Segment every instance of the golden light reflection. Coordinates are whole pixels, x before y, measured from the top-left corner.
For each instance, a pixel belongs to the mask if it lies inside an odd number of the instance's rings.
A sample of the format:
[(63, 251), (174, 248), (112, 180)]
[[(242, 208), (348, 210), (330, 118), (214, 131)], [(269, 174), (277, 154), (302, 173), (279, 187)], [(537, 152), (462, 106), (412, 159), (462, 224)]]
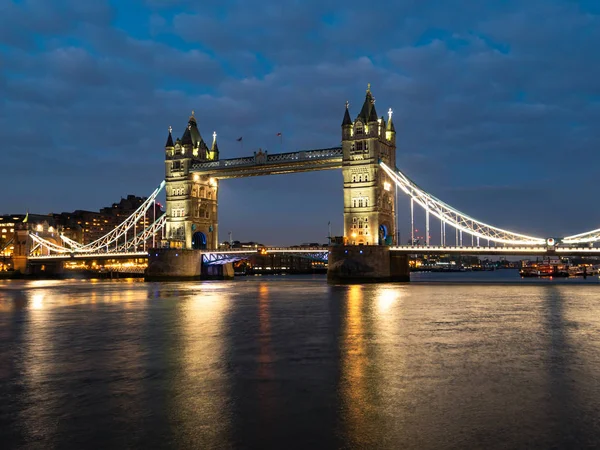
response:
[[(268, 283), (261, 283), (258, 288), (259, 339), (258, 372), (258, 378), (262, 381), (269, 381), (274, 379), (274, 375), (273, 366), (274, 360), (272, 348), (272, 342), (269, 287)], [(276, 396), (274, 392), (275, 387), (274, 383), (258, 382), (258, 388), (259, 408), (261, 421), (267, 424), (272, 422), (275, 412), (276, 405), (275, 402)]]
[(400, 297), (400, 290), (395, 287), (384, 287), (378, 291), (377, 300), (377, 308), (379, 313), (384, 314), (388, 312), (393, 305), (399, 301)]
[[(51, 297), (53, 292), (39, 289), (28, 289), (25, 294), (29, 299), (26, 324), (23, 335), (25, 339), (23, 343), (22, 373), (23, 391), (28, 398), (26, 402), (32, 406), (23, 410), (22, 422), (28, 429), (27, 433), (34, 438), (43, 438), (49, 442), (53, 441), (53, 436), (57, 435), (59, 422), (47, 412), (52, 411), (57, 400), (53, 383), (48, 382), (56, 371), (55, 335), (57, 328), (53, 324), (52, 316), (54, 312), (53, 308), (44, 308), (44, 300), (46, 296)], [(38, 286), (45, 285), (44, 280), (38, 280), (41, 282), (32, 282), (29, 286)]]
[(34, 291), (31, 297), (31, 309), (38, 310), (43, 308), (44, 304), (44, 296), (45, 296), (43, 292), (36, 292)]
[(342, 377), (342, 396), (346, 422), (346, 426), (348, 434), (355, 437), (365, 436), (365, 423), (364, 416), (367, 411), (368, 403), (367, 381), (365, 372), (367, 364), (364, 322), (363, 317), (363, 304), (364, 298), (363, 285), (350, 285), (349, 290), (343, 332)]
[(174, 430), (181, 439), (181, 448), (216, 448), (229, 440), (228, 390), (229, 385), (226, 361), (226, 321), (231, 304), (231, 297), (226, 289), (213, 289), (214, 285), (210, 283), (202, 283), (199, 290), (196, 284), (182, 285), (177, 294), (179, 304), (176, 319), (179, 322), (177, 336), (171, 336), (179, 341), (173, 347), (179, 349), (174, 356), (180, 360), (174, 365), (182, 371), (178, 376), (170, 406)]

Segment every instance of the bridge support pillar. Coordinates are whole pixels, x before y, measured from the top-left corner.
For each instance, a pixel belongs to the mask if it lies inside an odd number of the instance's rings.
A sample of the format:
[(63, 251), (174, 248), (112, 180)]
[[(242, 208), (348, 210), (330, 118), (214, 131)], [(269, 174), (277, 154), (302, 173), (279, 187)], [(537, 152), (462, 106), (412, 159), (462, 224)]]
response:
[(369, 245), (359, 245), (343, 246), (331, 246), (329, 250), (327, 279), (329, 283), (360, 283), (383, 282), (409, 282), (410, 278), (408, 255), (391, 252), (387, 246)]
[(202, 259), (203, 252), (199, 250), (177, 249), (171, 248), (149, 249), (148, 266), (145, 273), (145, 281), (178, 281), (212, 279), (233, 279), (233, 267), (231, 263), (218, 266), (208, 266), (203, 264)]
[(27, 274), (29, 269), (28, 264), (28, 257), (31, 246), (31, 240), (28, 235), (28, 231), (27, 224), (18, 224), (14, 236), (14, 243), (13, 264), (15, 271), (21, 274)]

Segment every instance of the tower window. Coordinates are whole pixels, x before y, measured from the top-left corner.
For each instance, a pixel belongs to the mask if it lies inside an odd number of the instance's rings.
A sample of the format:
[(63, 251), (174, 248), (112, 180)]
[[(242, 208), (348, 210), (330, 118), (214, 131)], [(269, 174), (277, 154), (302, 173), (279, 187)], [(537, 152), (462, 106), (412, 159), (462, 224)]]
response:
[(355, 133), (356, 135), (360, 135), (364, 134), (364, 129), (362, 123), (357, 123), (355, 127)]
[(357, 143), (356, 141), (356, 149), (359, 150), (363, 150), (363, 143), (362, 141), (358, 141)]

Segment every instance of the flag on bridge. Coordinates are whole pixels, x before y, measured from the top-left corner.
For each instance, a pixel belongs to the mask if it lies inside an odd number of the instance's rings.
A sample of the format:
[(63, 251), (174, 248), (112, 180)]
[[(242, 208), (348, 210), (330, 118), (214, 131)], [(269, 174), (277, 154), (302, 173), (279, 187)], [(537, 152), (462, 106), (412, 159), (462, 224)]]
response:
[(243, 138), (244, 137), (238, 137), (240, 138), (236, 139), (236, 141), (241, 142)]
[(279, 132), (278, 131), (277, 136), (281, 137), (279, 136), (282, 136), (282, 134), (283, 133)]

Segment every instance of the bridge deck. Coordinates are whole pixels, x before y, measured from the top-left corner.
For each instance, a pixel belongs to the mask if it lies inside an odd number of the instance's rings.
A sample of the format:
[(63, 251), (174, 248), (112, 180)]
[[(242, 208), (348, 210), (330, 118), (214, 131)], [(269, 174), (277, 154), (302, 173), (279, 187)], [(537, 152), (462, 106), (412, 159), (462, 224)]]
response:
[[(550, 248), (542, 246), (478, 247), (466, 246), (392, 246), (389, 251), (410, 254), (439, 254), (490, 255), (518, 256), (600, 256), (600, 247), (560, 247)], [(238, 249), (211, 251), (203, 251), (204, 258), (221, 258), (229, 256), (236, 257), (257, 254), (264, 252), (268, 254), (327, 254), (329, 249), (322, 247), (305, 248), (289, 247), (257, 247), (259, 248)], [(106, 253), (70, 254), (35, 256), (28, 257), (32, 261), (60, 261), (94, 259), (114, 259), (145, 258), (149, 256), (148, 252), (132, 252), (128, 253)]]
[(332, 148), (275, 154), (259, 153), (253, 156), (192, 164), (190, 172), (213, 177), (218, 179), (237, 178), (255, 176), (280, 174), (311, 171), (338, 169), (342, 167), (342, 148), (337, 146)]
[(533, 256), (537, 255), (548, 256), (600, 256), (600, 248), (582, 247), (575, 248), (569, 247), (524, 246), (490, 247), (457, 246), (397, 246), (390, 247), (390, 251), (411, 254), (454, 254), (477, 255), (492, 255), (515, 256)]

